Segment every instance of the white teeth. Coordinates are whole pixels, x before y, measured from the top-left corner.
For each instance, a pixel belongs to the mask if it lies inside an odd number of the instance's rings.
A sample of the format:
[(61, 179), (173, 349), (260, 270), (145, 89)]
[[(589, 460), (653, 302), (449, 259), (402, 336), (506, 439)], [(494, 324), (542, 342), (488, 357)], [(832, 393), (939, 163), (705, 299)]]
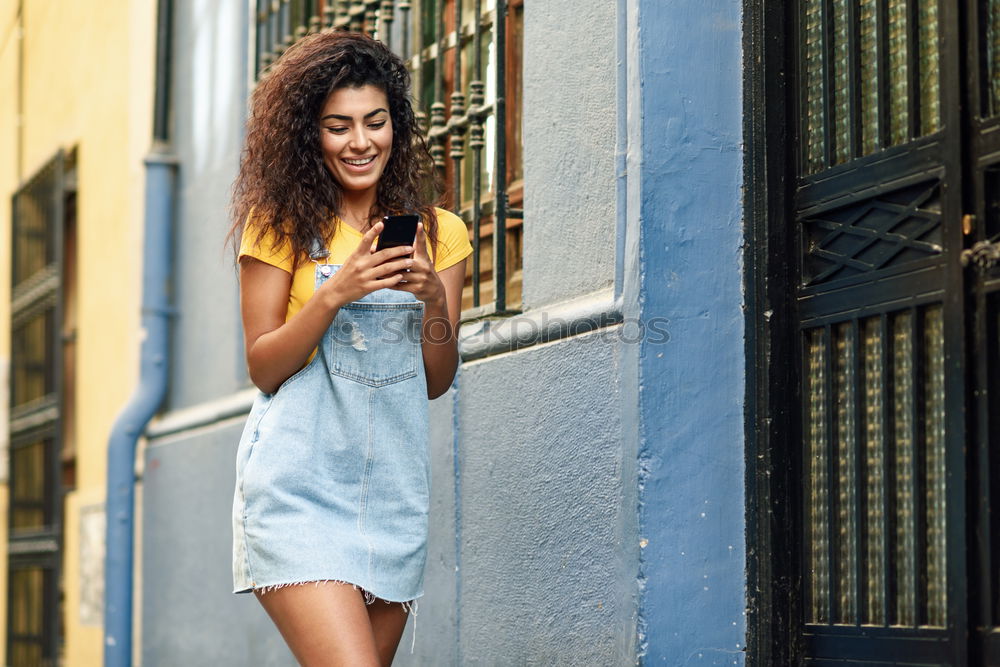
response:
[(345, 159), (343, 160), (349, 164), (359, 166), (365, 165), (373, 161), (376, 157), (372, 156), (371, 157), (362, 159)]

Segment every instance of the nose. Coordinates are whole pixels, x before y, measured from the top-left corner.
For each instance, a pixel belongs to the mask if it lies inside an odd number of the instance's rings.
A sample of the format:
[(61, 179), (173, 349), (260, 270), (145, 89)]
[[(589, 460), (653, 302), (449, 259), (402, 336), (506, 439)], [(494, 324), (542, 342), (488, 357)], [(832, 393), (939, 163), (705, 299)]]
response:
[(350, 150), (361, 153), (367, 151), (371, 144), (371, 141), (365, 128), (361, 127), (352, 131), (349, 143)]

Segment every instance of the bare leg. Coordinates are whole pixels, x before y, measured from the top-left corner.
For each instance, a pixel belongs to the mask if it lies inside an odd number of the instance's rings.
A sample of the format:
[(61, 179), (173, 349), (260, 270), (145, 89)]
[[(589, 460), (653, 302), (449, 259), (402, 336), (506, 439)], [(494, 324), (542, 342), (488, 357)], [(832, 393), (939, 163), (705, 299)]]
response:
[(382, 667), (390, 667), (399, 642), (407, 621), (407, 612), (400, 603), (387, 603), (380, 599), (376, 599), (368, 608), (368, 613), (378, 652), (380, 662)]
[(350, 585), (333, 582), (322, 582), (283, 587), (263, 594), (255, 591), (257, 598), (273, 621), (298, 662), (304, 667), (330, 667), (343, 665), (373, 667), (379, 665), (379, 653), (362, 594)]

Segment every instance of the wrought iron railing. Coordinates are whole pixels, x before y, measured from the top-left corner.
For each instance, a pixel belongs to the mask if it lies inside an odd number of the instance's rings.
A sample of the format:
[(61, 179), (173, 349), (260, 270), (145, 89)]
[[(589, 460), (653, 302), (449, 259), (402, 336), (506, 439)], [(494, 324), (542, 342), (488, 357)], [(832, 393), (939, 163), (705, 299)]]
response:
[(520, 103), (522, 0), (253, 0), (255, 8), (254, 74), (257, 78), (293, 43), (310, 32), (331, 28), (365, 32), (383, 41), (404, 58), (412, 74), (419, 119), (435, 166), (446, 185), (447, 206), (466, 220), (474, 250), (463, 296), (463, 319), (516, 312), (521, 298), (521, 234), (523, 218), (523, 187), (521, 162)]

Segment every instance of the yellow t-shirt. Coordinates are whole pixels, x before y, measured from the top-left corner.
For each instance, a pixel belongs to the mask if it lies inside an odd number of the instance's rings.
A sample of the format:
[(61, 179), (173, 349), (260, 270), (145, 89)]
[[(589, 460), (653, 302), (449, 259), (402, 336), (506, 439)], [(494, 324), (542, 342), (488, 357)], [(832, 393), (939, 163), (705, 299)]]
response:
[[(458, 216), (444, 209), (436, 208), (438, 227), (437, 231), (438, 241), (436, 258), (433, 252), (430, 239), (426, 238), (428, 255), (435, 258), (435, 270), (439, 272), (468, 257), (473, 251), (465, 224)], [(268, 231), (259, 245), (255, 243), (257, 235), (252, 228), (247, 228), (242, 235), (239, 257), (249, 256), (292, 273), (293, 259), (290, 242), (274, 248), (274, 232)], [(299, 311), (315, 292), (315, 263), (311, 261), (301, 261), (293, 274), (286, 317), (286, 322)], [(342, 264), (357, 247), (364, 235), (349, 225), (339, 223), (329, 246), (330, 256), (322, 261), (335, 265)]]

